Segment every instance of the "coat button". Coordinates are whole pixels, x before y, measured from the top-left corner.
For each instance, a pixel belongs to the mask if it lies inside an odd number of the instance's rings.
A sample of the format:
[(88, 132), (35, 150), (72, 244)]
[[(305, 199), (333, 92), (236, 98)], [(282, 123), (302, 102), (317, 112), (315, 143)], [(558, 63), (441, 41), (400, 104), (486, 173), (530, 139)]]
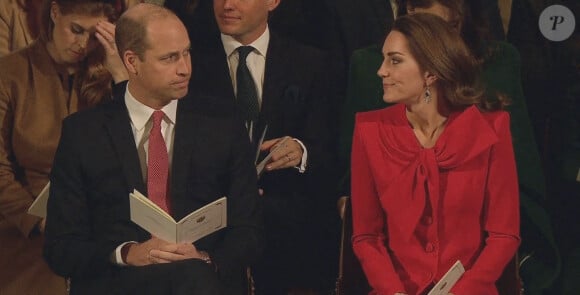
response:
[(431, 243), (427, 243), (425, 247), (425, 252), (430, 253), (434, 251), (435, 250), (435, 246)]

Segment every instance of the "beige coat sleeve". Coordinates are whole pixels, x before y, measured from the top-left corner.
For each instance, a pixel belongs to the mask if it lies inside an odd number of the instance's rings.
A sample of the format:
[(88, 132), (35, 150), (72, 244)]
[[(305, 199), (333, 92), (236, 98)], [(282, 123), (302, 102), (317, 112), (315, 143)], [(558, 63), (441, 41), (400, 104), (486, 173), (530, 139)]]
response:
[(27, 209), (32, 203), (35, 197), (16, 179), (16, 174), (19, 170), (18, 163), (15, 162), (11, 137), (14, 121), (13, 105), (11, 95), (5, 85), (5, 81), (0, 76), (0, 175), (0, 214), (11, 224), (17, 227), (24, 237), (28, 237), (35, 226), (40, 220), (40, 218), (27, 214)]

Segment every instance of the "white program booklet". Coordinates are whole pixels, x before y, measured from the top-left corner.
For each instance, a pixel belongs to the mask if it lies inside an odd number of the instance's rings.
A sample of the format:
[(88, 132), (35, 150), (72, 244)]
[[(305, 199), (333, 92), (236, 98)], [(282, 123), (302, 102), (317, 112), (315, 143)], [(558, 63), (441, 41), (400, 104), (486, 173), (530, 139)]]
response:
[(226, 197), (220, 198), (189, 214), (177, 222), (166, 212), (146, 197), (136, 190), (129, 194), (130, 202), (130, 212), (132, 221), (146, 230), (154, 236), (166, 241), (174, 243), (191, 243), (227, 226), (227, 201)]
[(42, 190), (29, 208), (27, 212), (28, 212), (28, 214), (34, 215), (42, 218), (46, 218), (47, 214), (47, 205), (49, 194), (50, 182), (48, 182)]
[(431, 290), (427, 295), (447, 295), (451, 289), (463, 274), (465, 270), (461, 262), (458, 260), (447, 272), (435, 286)]

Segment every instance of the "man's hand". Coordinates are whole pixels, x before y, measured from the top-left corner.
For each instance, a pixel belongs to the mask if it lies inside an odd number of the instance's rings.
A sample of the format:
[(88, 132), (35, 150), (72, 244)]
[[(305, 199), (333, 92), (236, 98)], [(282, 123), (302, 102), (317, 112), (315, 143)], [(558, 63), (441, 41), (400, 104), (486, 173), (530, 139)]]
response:
[(284, 137), (264, 141), (260, 148), (263, 151), (270, 150), (272, 154), (271, 162), (266, 166), (266, 170), (270, 171), (280, 169), (284, 169), (297, 166), (301, 163), (303, 154), (303, 150), (300, 144), (291, 138), (288, 138), (282, 145), (278, 147), (278, 145)]
[(124, 247), (128, 247), (125, 263), (129, 265), (136, 266), (142, 266), (146, 265), (153, 264), (150, 253), (155, 249), (160, 249), (164, 245), (169, 244), (169, 243), (154, 237), (149, 240), (142, 243), (133, 243), (125, 245)]
[(152, 249), (149, 254), (151, 263), (168, 263), (182, 260), (195, 258), (202, 259), (202, 254), (197, 250), (193, 244), (189, 243), (182, 243), (178, 244), (169, 243), (162, 245), (157, 249)]

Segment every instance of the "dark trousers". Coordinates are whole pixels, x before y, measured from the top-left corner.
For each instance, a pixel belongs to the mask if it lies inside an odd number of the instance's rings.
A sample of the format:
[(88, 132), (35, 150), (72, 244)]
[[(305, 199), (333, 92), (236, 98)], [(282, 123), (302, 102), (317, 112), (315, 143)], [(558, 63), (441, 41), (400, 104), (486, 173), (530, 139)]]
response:
[(97, 278), (89, 280), (84, 280), (72, 279), (70, 295), (110, 294), (121, 295), (217, 295), (221, 295), (220, 286), (217, 275), (211, 266), (200, 260), (196, 259), (192, 259), (172, 263), (151, 265), (138, 267), (122, 267), (105, 277)]
[(280, 227), (278, 232), (269, 232), (266, 237), (266, 247), (261, 259), (252, 267), (252, 271), (255, 283), (255, 295), (286, 295), (292, 289), (302, 289), (313, 290), (321, 294), (328, 294), (328, 290), (333, 289), (337, 277), (338, 261), (338, 248), (339, 244), (338, 235), (330, 225), (324, 230), (319, 228), (315, 229), (314, 223), (312, 227), (303, 226), (299, 228), (302, 232), (293, 231), (288, 227)]

